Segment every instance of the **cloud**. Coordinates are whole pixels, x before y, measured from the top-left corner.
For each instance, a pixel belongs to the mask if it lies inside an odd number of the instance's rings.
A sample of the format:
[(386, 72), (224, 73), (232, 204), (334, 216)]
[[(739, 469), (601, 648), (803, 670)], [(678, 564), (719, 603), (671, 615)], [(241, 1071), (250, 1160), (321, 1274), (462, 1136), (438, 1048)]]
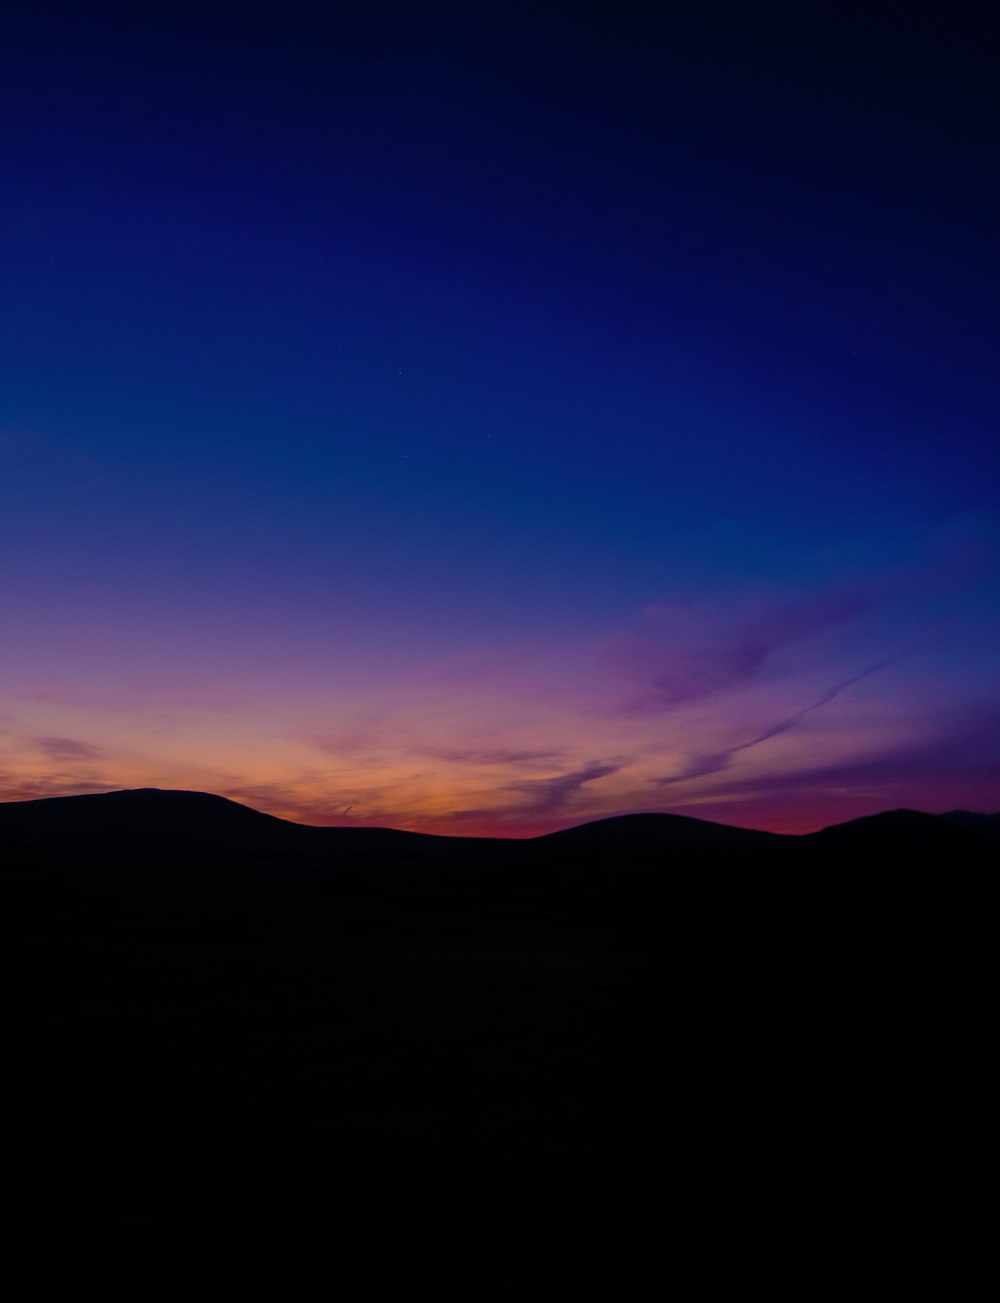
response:
[(789, 768), (763, 774), (727, 777), (687, 804), (684, 800), (669, 807), (674, 811), (756, 826), (803, 831), (843, 819), (902, 805), (940, 811), (962, 804), (986, 812), (1000, 810), (1000, 708), (985, 702), (978, 710), (965, 709), (929, 722), (929, 730), (923, 737), (823, 765)]
[(645, 608), (637, 626), (606, 645), (604, 661), (616, 676), (637, 686), (634, 695), (614, 710), (617, 715), (635, 715), (668, 711), (733, 691), (774, 673), (782, 651), (889, 607), (926, 600), (929, 593), (951, 596), (995, 574), (998, 546), (994, 530), (972, 523), (960, 522), (925, 539), (922, 556), (907, 562), (875, 566), (869, 558), (868, 573), (832, 585), (818, 593), (782, 600), (752, 595), (734, 596), (731, 600), (652, 603)]
[(571, 799), (586, 784), (619, 771), (619, 765), (592, 762), (586, 767), (548, 779), (523, 780), (505, 785), (505, 790), (517, 792), (529, 798), (526, 806), (521, 807), (520, 813), (530, 813), (534, 815), (551, 815), (559, 813), (570, 803)]
[(61, 796), (89, 794), (115, 790), (116, 785), (105, 780), (86, 781), (69, 774), (50, 775), (38, 777), (0, 773), (0, 801), (19, 801)]
[(646, 609), (640, 629), (609, 648), (606, 659), (618, 674), (642, 685), (640, 692), (626, 704), (622, 713), (633, 714), (670, 709), (729, 691), (759, 677), (773, 655), (784, 648), (861, 616), (870, 608), (870, 599), (859, 591), (840, 591), (794, 601), (760, 603), (745, 601), (726, 611), (706, 603), (652, 605)]
[[(121, 785), (109, 779), (104, 765), (105, 755), (101, 749), (89, 743), (70, 738), (41, 736), (24, 740), (36, 756), (44, 757), (42, 761), (35, 760), (27, 765), (28, 772), (0, 772), (0, 801), (15, 801), (107, 791)], [(30, 772), (36, 765), (44, 769), (41, 773)]]
[[(875, 783), (880, 786), (892, 787), (904, 785), (914, 778), (956, 773), (988, 775), (992, 773), (1000, 780), (1000, 710), (985, 706), (981, 712), (965, 714), (943, 727), (941, 721), (934, 733), (918, 741), (901, 744), (860, 758), (822, 767), (775, 774), (748, 781), (746, 787), (784, 789), (801, 785)], [(722, 790), (731, 791), (742, 790), (743, 784), (727, 784)], [(998, 781), (997, 796), (1000, 804), (1000, 781)]]
[(195, 686), (171, 679), (155, 677), (142, 677), (107, 686), (84, 685), (61, 679), (36, 680), (21, 685), (10, 695), (18, 700), (84, 709), (94, 709), (113, 714), (141, 714), (166, 710), (184, 710), (230, 712), (245, 708), (247, 702), (226, 687), (213, 685)]
[(381, 792), (366, 790), (363, 796), (341, 792), (314, 792), (292, 784), (222, 782), (218, 786), (219, 794), (246, 804), (257, 810), (301, 823), (324, 826), (363, 826), (392, 824), (400, 821), (400, 813), (391, 814), (375, 803), (381, 799)]
[(677, 773), (651, 780), (662, 787), (713, 774), (727, 767), (731, 755), (742, 747), (734, 747), (729, 749), (715, 752), (699, 753), (689, 756)]
[(32, 740), (32, 746), (52, 760), (63, 762), (100, 760), (103, 756), (101, 749), (90, 744), (69, 738), (55, 737), (40, 737)]
[(380, 748), (382, 744), (381, 737), (372, 729), (358, 729), (351, 731), (344, 731), (331, 736), (310, 737), (304, 740), (310, 745), (325, 753), (336, 757), (347, 756), (357, 757), (360, 753), (369, 753)]
[(669, 785), (718, 772), (726, 768), (734, 755), (757, 746), (796, 727), (807, 715), (827, 704), (846, 689), (884, 668), (897, 662), (906, 653), (899, 653), (881, 660), (835, 685), (810, 704), (771, 725), (751, 739), (717, 752), (693, 756), (680, 773), (654, 780), (661, 786)]
[(519, 832), (527, 832), (549, 827), (554, 819), (579, 811), (573, 800), (584, 786), (619, 771), (622, 765), (593, 761), (584, 767), (546, 779), (526, 779), (504, 784), (502, 790), (527, 798), (513, 804), (502, 804), (457, 810), (436, 821), (442, 827), (457, 824), (477, 823), (483, 828), (500, 833), (514, 829)]
[(546, 763), (559, 759), (564, 754), (560, 751), (475, 748), (462, 748), (427, 748), (422, 751), (423, 755), (459, 764), (477, 766), (530, 765)]

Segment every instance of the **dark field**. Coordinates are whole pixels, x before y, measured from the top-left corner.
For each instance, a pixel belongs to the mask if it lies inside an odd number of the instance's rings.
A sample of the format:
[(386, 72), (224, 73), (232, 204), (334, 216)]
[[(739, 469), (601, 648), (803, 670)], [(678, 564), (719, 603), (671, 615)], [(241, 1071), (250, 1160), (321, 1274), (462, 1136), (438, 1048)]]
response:
[(764, 1289), (800, 1296), (821, 1287), (893, 1289), (905, 1269), (956, 1284), (980, 1227), (959, 1193), (981, 1160), (991, 1028), (986, 976), (986, 880), (996, 859), (996, 820), (897, 812), (804, 838), (781, 838), (664, 816), (633, 816), (526, 842), (461, 841), (376, 831), (300, 828), (197, 794), (142, 792), (0, 806), (7, 988), (6, 1167), (14, 1208), (9, 1272), (25, 1281), (20, 1297), (117, 1296), (144, 1299), (638, 1298)]

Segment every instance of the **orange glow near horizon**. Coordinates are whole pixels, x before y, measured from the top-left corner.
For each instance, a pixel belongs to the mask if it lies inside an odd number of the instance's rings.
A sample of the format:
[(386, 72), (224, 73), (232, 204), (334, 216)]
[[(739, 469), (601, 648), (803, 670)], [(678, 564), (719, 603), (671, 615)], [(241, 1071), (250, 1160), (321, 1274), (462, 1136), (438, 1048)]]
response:
[[(956, 774), (953, 785), (933, 774), (900, 780), (879, 769), (879, 758), (899, 734), (899, 724), (876, 726), (849, 703), (750, 748), (723, 749), (738, 738), (733, 702), (711, 709), (703, 702), (664, 718), (601, 713), (562, 702), (545, 711), (535, 703), (518, 719), (507, 700), (456, 692), (445, 717), (436, 688), (428, 700), (411, 699), (404, 711), (370, 705), (317, 734), (296, 721), (294, 710), (261, 728), (257, 716), (182, 709), (160, 702), (145, 720), (107, 710), (103, 703), (16, 702), (17, 728), (4, 730), (0, 799), (10, 800), (146, 786), (210, 791), (293, 821), (326, 825), (388, 826), (438, 834), (518, 837), (536, 835), (598, 818), (634, 812), (671, 811), (735, 825), (795, 834), (899, 804), (934, 809), (969, 803), (970, 775)], [(758, 733), (761, 708), (757, 698), (741, 704), (748, 717), (743, 734)], [(979, 783), (984, 807), (989, 803), (988, 785)]]

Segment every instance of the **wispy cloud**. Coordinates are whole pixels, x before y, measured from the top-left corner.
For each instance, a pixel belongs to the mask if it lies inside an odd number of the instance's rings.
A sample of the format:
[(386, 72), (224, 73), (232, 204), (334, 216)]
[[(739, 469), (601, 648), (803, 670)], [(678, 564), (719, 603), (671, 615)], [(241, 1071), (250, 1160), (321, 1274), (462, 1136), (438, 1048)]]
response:
[(361, 795), (311, 786), (300, 786), (295, 783), (265, 782), (245, 783), (231, 781), (218, 784), (220, 794), (249, 805), (256, 809), (301, 823), (320, 825), (351, 825), (394, 824), (400, 822), (399, 810), (390, 813), (379, 806), (379, 793), (367, 788)]
[(775, 737), (792, 730), (810, 714), (827, 704), (848, 688), (900, 660), (905, 653), (901, 652), (881, 660), (859, 672), (839, 682), (808, 705), (779, 720), (748, 740), (715, 752), (695, 755), (682, 768), (680, 772), (654, 780), (660, 785), (664, 786), (707, 776), (727, 768), (733, 756), (751, 749)]
[(60, 796), (86, 794), (113, 790), (117, 785), (104, 779), (81, 780), (78, 775), (66, 774), (31, 775), (0, 772), (0, 801), (18, 801)]
[(229, 688), (221, 685), (201, 684), (195, 685), (163, 677), (138, 677), (115, 684), (86, 684), (63, 679), (35, 680), (20, 684), (10, 695), (14, 699), (27, 702), (64, 706), (113, 714), (141, 714), (166, 710), (231, 712), (244, 708), (248, 703)]
[(590, 810), (586, 802), (581, 806), (576, 799), (587, 785), (619, 772), (622, 764), (593, 761), (577, 769), (545, 779), (526, 779), (505, 783), (500, 790), (521, 798), (507, 803), (501, 802), (455, 810), (437, 819), (438, 830), (447, 831), (453, 826), (460, 828), (472, 824), (489, 834), (524, 834), (549, 830), (561, 821), (590, 817)]
[(604, 647), (604, 663), (614, 676), (633, 685), (632, 694), (614, 709), (623, 716), (667, 712), (771, 679), (789, 668), (790, 659), (782, 653), (868, 617), (884, 618), (886, 612), (936, 594), (949, 597), (995, 573), (998, 547), (994, 529), (960, 522), (931, 536), (918, 559), (875, 566), (869, 557), (867, 572), (799, 597), (736, 593), (711, 600), (653, 602), (644, 609), (635, 627), (613, 639)]
[(623, 713), (639, 714), (654, 710), (668, 710), (732, 690), (758, 678), (775, 652), (857, 618), (869, 608), (869, 599), (860, 592), (831, 592), (821, 596), (781, 602), (742, 601), (725, 610), (717, 604), (659, 604), (648, 607), (638, 630), (618, 640), (606, 652), (607, 663), (618, 675), (639, 685), (637, 692), (624, 704)]
[(522, 813), (528, 812), (533, 815), (552, 815), (563, 812), (582, 787), (599, 779), (618, 772), (620, 765), (592, 762), (587, 766), (552, 778), (524, 780), (504, 785), (506, 790), (516, 792), (528, 798)]
[(1000, 810), (1000, 712), (994, 704), (985, 703), (978, 709), (967, 708), (926, 721), (925, 734), (876, 747), (862, 753), (815, 766), (798, 762), (761, 773), (724, 776), (705, 790), (670, 805), (671, 810), (758, 827), (801, 831), (903, 804), (937, 812), (960, 804), (988, 812)]
[(976, 771), (983, 775), (992, 773), (996, 782), (997, 804), (1000, 805), (1000, 709), (985, 705), (976, 712), (965, 710), (946, 720), (940, 718), (932, 724), (930, 732), (921, 738), (901, 742), (857, 758), (814, 768), (799, 767), (793, 772), (780, 772), (748, 780), (746, 786), (736, 781), (719, 790), (744, 790), (745, 786), (777, 788), (815, 784), (877, 781), (882, 786), (904, 784), (913, 777)]
[(457, 747), (453, 748), (425, 748), (421, 753), (431, 757), (457, 764), (475, 766), (532, 766), (540, 764), (548, 764), (562, 757), (563, 752), (554, 750), (543, 750), (495, 748)]
[(103, 757), (102, 749), (85, 742), (63, 737), (39, 737), (32, 740), (32, 746), (51, 760), (64, 762), (81, 761), (96, 761)]

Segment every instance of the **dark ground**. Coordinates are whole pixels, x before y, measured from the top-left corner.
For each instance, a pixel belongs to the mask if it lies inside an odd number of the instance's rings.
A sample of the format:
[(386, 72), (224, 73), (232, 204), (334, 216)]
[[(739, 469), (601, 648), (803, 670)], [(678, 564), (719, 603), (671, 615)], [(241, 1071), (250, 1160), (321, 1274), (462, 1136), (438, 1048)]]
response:
[(991, 1050), (986, 879), (996, 860), (996, 822), (896, 812), (805, 838), (779, 838), (662, 816), (635, 816), (528, 842), (447, 840), (373, 831), (302, 829), (196, 794), (142, 792), (0, 806), (4, 949), (7, 960), (5, 1167), (13, 1201), (8, 1272), (25, 1298), (397, 1300), (413, 1297), (601, 1299), (688, 1298), (751, 1290), (790, 1296), (897, 1289), (908, 1275), (955, 1291), (985, 1223), (985, 1206), (967, 1193), (985, 1172)]

